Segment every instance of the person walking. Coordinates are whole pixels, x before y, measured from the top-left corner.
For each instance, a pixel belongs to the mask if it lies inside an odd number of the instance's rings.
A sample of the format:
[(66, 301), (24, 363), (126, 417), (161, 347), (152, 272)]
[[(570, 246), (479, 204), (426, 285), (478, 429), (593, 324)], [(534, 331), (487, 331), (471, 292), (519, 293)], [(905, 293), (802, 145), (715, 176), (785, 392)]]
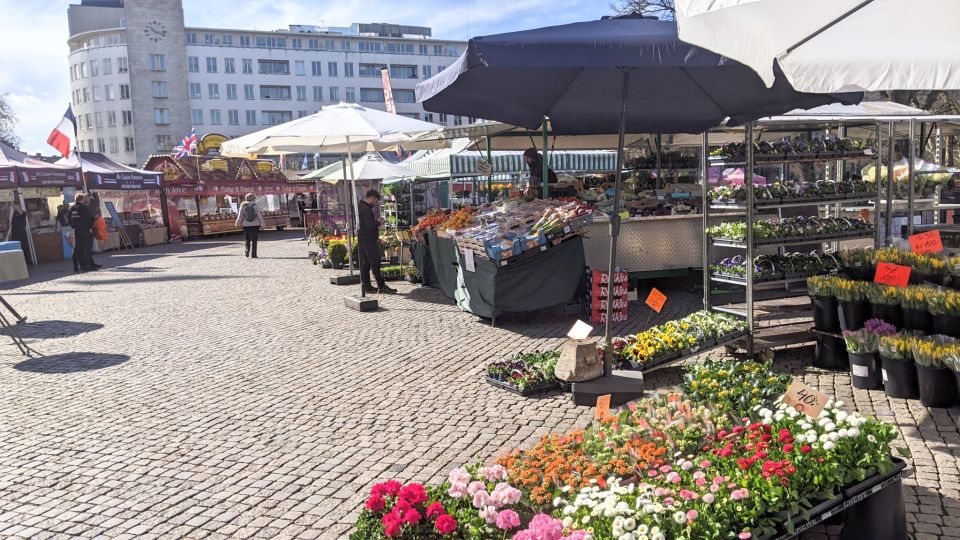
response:
[(28, 239), (27, 224), (27, 214), (19, 207), (13, 206), (13, 209), (8, 230), (7, 240), (13, 240), (19, 242), (27, 264), (35, 264), (30, 254)]
[[(366, 192), (365, 196), (358, 204), (358, 238), (361, 280), (364, 292), (371, 293), (396, 294), (396, 290), (391, 288), (386, 285), (380, 269), (379, 228), (383, 221), (375, 216), (374, 209), (381, 199), (380, 193), (372, 188)], [(370, 275), (371, 271), (377, 283), (377, 288), (372, 287)]]
[(245, 200), (240, 206), (236, 222), (236, 226), (242, 226), (244, 234), (245, 254), (246, 257), (257, 258), (257, 247), (259, 231), (265, 223), (262, 214), (255, 201), (255, 194), (249, 193), (245, 195)]
[(70, 225), (74, 230), (74, 249), (72, 259), (74, 272), (98, 270), (101, 266), (95, 264), (92, 258), (93, 236), (92, 232), (94, 217), (92, 212), (86, 202), (87, 196), (81, 192), (77, 192), (74, 198), (74, 203), (70, 206), (68, 215)]

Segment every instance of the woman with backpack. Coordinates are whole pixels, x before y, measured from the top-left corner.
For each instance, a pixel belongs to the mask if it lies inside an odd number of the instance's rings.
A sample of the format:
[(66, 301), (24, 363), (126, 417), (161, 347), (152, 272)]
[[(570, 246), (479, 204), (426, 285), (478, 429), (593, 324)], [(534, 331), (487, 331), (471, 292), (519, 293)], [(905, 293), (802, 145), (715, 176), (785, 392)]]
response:
[(255, 202), (256, 196), (251, 193), (245, 194), (245, 200), (240, 206), (236, 222), (236, 226), (242, 226), (244, 232), (245, 248), (245, 257), (257, 258), (257, 246), (258, 236), (260, 229), (265, 223), (262, 214)]

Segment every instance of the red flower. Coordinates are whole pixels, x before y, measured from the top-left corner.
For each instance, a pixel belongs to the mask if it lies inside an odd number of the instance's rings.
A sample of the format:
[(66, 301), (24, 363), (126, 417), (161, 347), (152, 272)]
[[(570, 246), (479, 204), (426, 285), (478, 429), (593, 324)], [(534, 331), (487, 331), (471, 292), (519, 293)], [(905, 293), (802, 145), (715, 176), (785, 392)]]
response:
[(426, 491), (422, 484), (415, 483), (411, 483), (399, 489), (399, 498), (408, 502), (412, 505), (415, 505), (425, 503), (428, 499)]
[(720, 438), (725, 438), (728, 434), (729, 433), (725, 430), (722, 430), (722, 429), (717, 433), (717, 437)]
[(415, 509), (412, 508), (405, 512), (402, 518), (402, 522), (405, 524), (416, 524), (420, 522), (423, 516)]
[(763, 434), (761, 437), (761, 441), (764, 442), (768, 442), (772, 439), (771, 435), (767, 434)]
[(809, 445), (805, 445), (801, 447), (800, 451), (805, 454), (810, 453), (812, 449), (811, 448)]
[(365, 504), (366, 509), (374, 512), (378, 512), (384, 509), (385, 506), (385, 502), (382, 496), (378, 495), (371, 495), (368, 499)]
[(742, 426), (735, 426), (733, 429), (733, 433), (738, 434), (744, 431)]
[(393, 512), (384, 515), (382, 519), (382, 523), (384, 527), (384, 534), (388, 537), (398, 537), (401, 533), (401, 520), (399, 516)]
[(786, 452), (790, 453), (793, 449), (793, 445), (791, 444), (786, 444), (785, 446), (784, 444), (783, 451)]
[(438, 516), (445, 514), (446, 512), (441, 502), (435, 502), (427, 507), (426, 512), (426, 516), (431, 519)]
[(789, 484), (789, 480), (786, 478), (781, 478), (781, 484), (782, 486), (786, 486)]
[(435, 524), (435, 528), (440, 534), (445, 535), (449, 534), (455, 531), (457, 527), (457, 523), (455, 519), (447, 513), (438, 517)]
[(385, 483), (375, 484), (371, 490), (371, 495), (388, 496), (395, 496), (399, 491), (402, 485), (401, 483), (395, 480), (391, 480)]
[(792, 465), (788, 465), (785, 469), (786, 473), (791, 475), (795, 473), (796, 472), (796, 468)]

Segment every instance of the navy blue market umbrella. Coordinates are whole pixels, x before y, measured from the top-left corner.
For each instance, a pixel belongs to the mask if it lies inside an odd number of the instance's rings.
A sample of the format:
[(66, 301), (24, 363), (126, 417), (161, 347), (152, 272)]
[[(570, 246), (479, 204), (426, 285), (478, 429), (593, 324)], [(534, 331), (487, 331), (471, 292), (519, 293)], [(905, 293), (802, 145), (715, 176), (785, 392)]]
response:
[[(417, 85), (417, 99), (427, 111), (495, 120), (536, 130), (548, 116), (554, 134), (580, 135), (620, 133), (614, 203), (610, 229), (611, 237), (609, 271), (611, 276), (616, 266), (616, 241), (619, 231), (619, 196), (622, 178), (622, 149), (624, 133), (700, 133), (724, 123), (735, 125), (800, 108), (809, 108), (835, 102), (858, 103), (863, 94), (808, 94), (795, 91), (780, 74), (770, 89), (750, 67), (679, 40), (675, 23), (644, 18), (614, 18), (472, 38), (465, 52), (455, 63), (432, 78)], [(608, 302), (605, 338), (609, 350), (611, 306)]]

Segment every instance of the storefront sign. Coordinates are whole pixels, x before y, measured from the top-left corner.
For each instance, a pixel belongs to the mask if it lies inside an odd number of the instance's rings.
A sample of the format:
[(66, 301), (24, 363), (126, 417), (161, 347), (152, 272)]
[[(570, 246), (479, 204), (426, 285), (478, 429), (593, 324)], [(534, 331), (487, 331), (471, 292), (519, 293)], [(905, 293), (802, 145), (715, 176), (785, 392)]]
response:
[(660, 313), (667, 299), (666, 295), (665, 295), (656, 288), (652, 288), (646, 300), (646, 304), (658, 313)]
[(591, 275), (591, 324), (606, 323), (606, 316), (607, 302), (611, 302), (611, 316), (613, 322), (621, 322), (627, 319), (628, 312), (627, 308), (628, 302), (628, 273), (624, 271), (615, 273), (613, 283), (609, 283), (608, 273), (594, 270)]
[(264, 161), (256, 161), (257, 171), (266, 172), (271, 172), (274, 170), (274, 166), (272, 162)]
[(794, 407), (797, 411), (805, 414), (814, 419), (817, 419), (824, 408), (829, 398), (827, 395), (805, 384), (796, 378), (788, 388), (786, 393), (782, 401), (789, 406)]
[(908, 238), (912, 251), (916, 253), (938, 253), (944, 250), (939, 229), (921, 233), (913, 235)]
[(900, 287), (905, 287), (908, 285), (911, 272), (911, 267), (881, 262), (877, 266), (874, 281), (875, 283)]
[(41, 188), (32, 188), (24, 187), (26, 188), (21, 188), (21, 192), (24, 198), (38, 198), (42, 197), (43, 189)]
[(492, 174), (492, 165), (485, 160), (481, 159), (476, 162), (476, 170), (480, 175), (488, 176)]
[(219, 155), (222, 143), (230, 139), (224, 135), (213, 133), (202, 136), (198, 144), (196, 151), (198, 155)]
[(61, 188), (40, 188), (40, 197), (59, 197), (61, 194)]
[(13, 202), (15, 199), (14, 195), (14, 191), (9, 189), (0, 190), (0, 202)]

